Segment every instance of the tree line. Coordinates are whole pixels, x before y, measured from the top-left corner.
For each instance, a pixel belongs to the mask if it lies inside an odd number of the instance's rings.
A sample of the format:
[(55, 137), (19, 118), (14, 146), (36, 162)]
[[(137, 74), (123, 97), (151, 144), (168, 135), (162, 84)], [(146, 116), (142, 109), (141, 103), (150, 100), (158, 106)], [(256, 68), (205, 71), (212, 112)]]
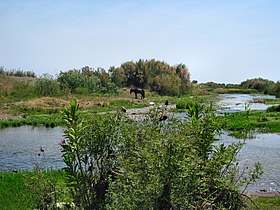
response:
[(101, 68), (94, 69), (87, 66), (80, 69), (73, 69), (65, 72), (61, 71), (58, 75), (56, 79), (50, 75), (46, 74), (37, 79), (36, 86), (36, 90), (38, 91), (38, 95), (56, 95), (62, 92), (63, 94), (67, 92), (83, 94), (92, 93), (116, 93), (117, 88), (128, 87), (144, 88), (156, 92), (160, 95), (170, 95), (172, 96), (189, 93), (190, 89), (190, 76), (189, 69), (183, 64), (172, 66), (164, 62), (152, 59), (153, 60), (143, 60), (141, 59), (135, 62), (129, 61), (124, 63), (119, 67), (111, 67), (106, 71), (105, 69)]
[(280, 96), (280, 83), (279, 81), (275, 82), (267, 79), (260, 78), (256, 78), (254, 79), (249, 79), (245, 81), (241, 82), (240, 86), (244, 88), (249, 88), (254, 89), (261, 93), (275, 95), (278, 99)]
[[(125, 62), (118, 67), (113, 66), (106, 70), (106, 69), (99, 67), (95, 69), (87, 66), (80, 69), (72, 69), (65, 71), (60, 71), (59, 75), (53, 76), (49, 74), (44, 74), (40, 77), (36, 77), (35, 73), (31, 71), (24, 71), (19, 69), (15, 70), (7, 70), (0, 66), (0, 76), (12, 76), (36, 78), (34, 87), (28, 87), (29, 91), (29, 95), (44, 96), (57, 96), (64, 95), (69, 93), (74, 94), (81, 94), (85, 95), (90, 94), (102, 94), (106, 93), (111, 94), (117, 93), (118, 88), (129, 87), (143, 88), (145, 89), (156, 92), (160, 95), (178, 96), (187, 94), (191, 92), (193, 87), (198, 87), (201, 89), (210, 89), (212, 90), (220, 88), (225, 89), (246, 89), (261, 93), (275, 95), (276, 97), (280, 97), (280, 81), (275, 82), (270, 80), (261, 78), (249, 79), (238, 84), (229, 84), (209, 82), (198, 84), (197, 80), (190, 81), (190, 72), (185, 64), (171, 65), (159, 60), (152, 59), (148, 60), (140, 59), (137, 61), (129, 61)], [(0, 95), (10, 95), (3, 90), (2, 90)], [(23, 85), (17, 84), (20, 88)]]
[(237, 89), (242, 90), (246, 89), (256, 93), (266, 94), (275, 95), (278, 99), (280, 96), (280, 81), (274, 82), (274, 81), (262, 78), (254, 78), (252, 79), (248, 79), (245, 81), (243, 81), (239, 84), (231, 84), (219, 83), (211, 82), (203, 83), (199, 84), (201, 89), (202, 88), (207, 88), (213, 90), (221, 88), (224, 89)]

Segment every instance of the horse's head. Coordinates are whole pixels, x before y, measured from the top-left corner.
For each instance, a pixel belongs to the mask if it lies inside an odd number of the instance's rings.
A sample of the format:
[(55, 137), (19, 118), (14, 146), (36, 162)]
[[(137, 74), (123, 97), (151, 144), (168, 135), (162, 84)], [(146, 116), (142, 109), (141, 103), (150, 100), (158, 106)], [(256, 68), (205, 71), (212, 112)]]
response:
[(130, 90), (130, 94), (134, 92), (134, 89), (132, 87)]

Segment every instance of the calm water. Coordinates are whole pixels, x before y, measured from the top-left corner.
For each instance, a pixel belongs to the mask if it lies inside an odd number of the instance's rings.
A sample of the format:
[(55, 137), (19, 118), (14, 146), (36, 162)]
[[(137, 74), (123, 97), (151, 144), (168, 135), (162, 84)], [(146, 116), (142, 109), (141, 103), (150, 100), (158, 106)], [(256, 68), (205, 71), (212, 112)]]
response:
[[(62, 128), (51, 128), (39, 127), (23, 126), (21, 127), (0, 129), (0, 171), (15, 170), (30, 170), (34, 168), (34, 164), (38, 164), (46, 166), (55, 169), (63, 167), (61, 156), (61, 148), (58, 144), (59, 140), (62, 139)], [(43, 148), (44, 152), (41, 152), (40, 148)]]
[[(15, 170), (32, 170), (35, 164), (45, 165), (49, 168), (58, 169), (64, 166), (61, 156), (61, 147), (57, 144), (62, 138), (63, 128), (53, 128), (24, 126), (22, 127), (0, 129), (0, 171)], [(258, 191), (262, 190), (273, 191), (280, 191), (280, 135), (276, 134), (257, 134), (255, 139), (246, 140), (246, 143), (239, 155), (239, 158), (242, 165), (253, 165), (256, 161), (260, 161), (263, 165), (265, 173), (264, 177), (254, 186), (250, 187), (250, 191)], [(223, 99), (218, 103), (223, 107), (221, 110), (232, 111), (237, 111), (244, 110), (244, 104), (249, 102), (258, 97), (262, 98), (265, 97), (273, 98), (273, 96), (256, 96), (240, 94), (225, 94), (218, 96)], [(219, 137), (219, 143), (229, 144), (240, 140), (238, 140), (225, 134), (224, 134)], [(249, 105), (251, 109), (267, 109), (266, 105), (258, 103), (253, 103)], [(176, 117), (184, 118), (184, 114), (176, 114)], [(40, 148), (44, 148), (44, 152), (40, 152)]]

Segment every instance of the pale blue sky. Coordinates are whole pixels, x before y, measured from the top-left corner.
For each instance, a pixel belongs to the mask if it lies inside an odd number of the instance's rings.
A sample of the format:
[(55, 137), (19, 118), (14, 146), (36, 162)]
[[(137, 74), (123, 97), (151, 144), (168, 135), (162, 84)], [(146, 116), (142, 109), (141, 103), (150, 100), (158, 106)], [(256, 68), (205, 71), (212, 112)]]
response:
[(190, 70), (192, 80), (203, 82), (211, 81), (223, 83), (238, 83), (250, 78), (262, 77), (276, 81), (280, 80), (280, 1), (275, 0), (161, 0), (66, 0), (0, 0), (0, 65), (7, 69), (20, 68), (24, 70), (32, 70), (38, 75), (45, 73), (55, 75), (61, 71), (88, 66), (95, 68), (100, 67), (107, 69), (111, 66), (118, 66), (127, 61), (143, 59), (156, 59), (164, 61), (171, 65), (182, 63), (186, 64)]

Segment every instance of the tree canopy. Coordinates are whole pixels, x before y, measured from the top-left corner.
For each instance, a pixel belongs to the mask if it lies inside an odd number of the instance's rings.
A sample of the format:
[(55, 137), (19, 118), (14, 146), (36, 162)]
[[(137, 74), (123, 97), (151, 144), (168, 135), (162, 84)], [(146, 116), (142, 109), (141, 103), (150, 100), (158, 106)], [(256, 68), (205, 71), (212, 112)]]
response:
[(153, 59), (147, 60), (140, 59), (136, 62), (130, 61), (123, 63), (119, 68), (111, 67), (109, 70), (112, 81), (119, 87), (128, 87), (132, 86), (140, 88), (148, 88), (152, 91), (156, 91), (161, 95), (174, 95), (183, 94), (188, 92), (190, 88), (190, 76), (189, 69), (184, 64), (180, 64), (173, 66), (171, 66), (165, 62)]

